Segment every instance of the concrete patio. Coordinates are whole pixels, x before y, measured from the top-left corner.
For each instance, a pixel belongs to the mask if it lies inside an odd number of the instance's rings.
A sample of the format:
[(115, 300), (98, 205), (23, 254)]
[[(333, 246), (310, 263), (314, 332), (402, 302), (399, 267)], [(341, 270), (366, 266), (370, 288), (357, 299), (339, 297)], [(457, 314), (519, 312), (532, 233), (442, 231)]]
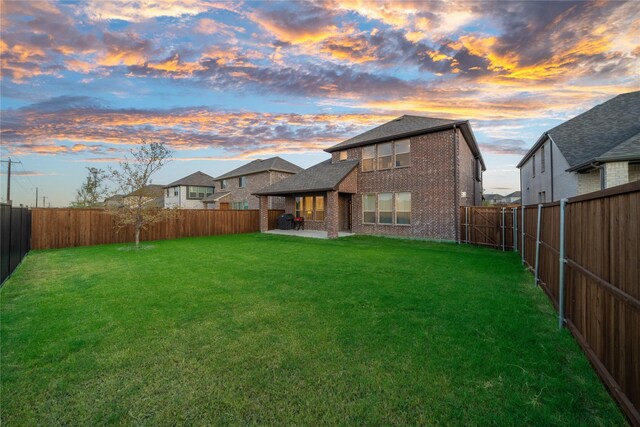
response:
[[(309, 230), (286, 230), (274, 229), (263, 232), (270, 234), (282, 235), (302, 237), (311, 238), (323, 239), (327, 239), (328, 235), (327, 231)], [(346, 232), (339, 232), (337, 237), (345, 237), (354, 235), (354, 233)]]

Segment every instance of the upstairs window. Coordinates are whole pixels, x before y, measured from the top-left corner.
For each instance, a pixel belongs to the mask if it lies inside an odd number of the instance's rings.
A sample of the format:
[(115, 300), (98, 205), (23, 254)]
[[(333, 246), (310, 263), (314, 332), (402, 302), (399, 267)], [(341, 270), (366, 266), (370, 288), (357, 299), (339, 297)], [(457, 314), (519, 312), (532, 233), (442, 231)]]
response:
[(221, 187), (219, 188), (223, 189), (226, 189), (228, 187), (228, 183), (226, 179), (223, 179), (221, 182)]
[(177, 197), (179, 196), (179, 187), (174, 187), (174, 196)]
[(205, 197), (207, 197), (213, 194), (213, 187), (188, 186), (188, 198), (193, 199), (201, 199)]
[(339, 152), (339, 160), (342, 161), (347, 160), (347, 152), (346, 150)]
[(378, 149), (378, 168), (379, 170), (392, 168), (393, 148), (393, 143), (384, 143), (382, 144), (378, 144), (377, 151)]
[(544, 146), (545, 145), (541, 146), (540, 155), (541, 153), (541, 164), (540, 171), (542, 174), (545, 170), (545, 159)]
[(372, 145), (363, 147), (362, 152), (362, 171), (371, 171), (375, 170), (375, 166), (376, 146)]
[(410, 165), (410, 140), (405, 140), (395, 142), (395, 167), (404, 167)]
[(239, 188), (242, 188), (246, 187), (247, 181), (247, 177), (245, 176), (241, 176), (243, 177), (239, 177)]
[(536, 171), (535, 165), (536, 161), (536, 156), (534, 153), (532, 160), (532, 176), (535, 177)]

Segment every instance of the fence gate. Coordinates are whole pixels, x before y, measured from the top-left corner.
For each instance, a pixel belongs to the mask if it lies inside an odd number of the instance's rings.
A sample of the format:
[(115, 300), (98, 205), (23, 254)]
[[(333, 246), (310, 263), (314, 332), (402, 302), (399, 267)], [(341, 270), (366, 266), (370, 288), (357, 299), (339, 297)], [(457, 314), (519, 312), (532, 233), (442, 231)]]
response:
[(460, 215), (461, 231), (460, 242), (473, 244), (497, 248), (504, 250), (513, 250), (515, 237), (514, 219), (517, 208), (513, 207), (483, 207), (474, 206), (470, 207), (461, 207)]

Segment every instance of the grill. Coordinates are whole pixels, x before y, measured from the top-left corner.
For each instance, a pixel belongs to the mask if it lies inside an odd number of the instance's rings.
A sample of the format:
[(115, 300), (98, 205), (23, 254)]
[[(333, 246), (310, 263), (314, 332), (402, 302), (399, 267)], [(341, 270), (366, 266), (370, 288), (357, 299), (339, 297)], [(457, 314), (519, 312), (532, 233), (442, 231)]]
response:
[(294, 216), (291, 214), (283, 214), (278, 217), (277, 224), (277, 228), (280, 229), (285, 230), (289, 230), (293, 228), (294, 224), (293, 220)]

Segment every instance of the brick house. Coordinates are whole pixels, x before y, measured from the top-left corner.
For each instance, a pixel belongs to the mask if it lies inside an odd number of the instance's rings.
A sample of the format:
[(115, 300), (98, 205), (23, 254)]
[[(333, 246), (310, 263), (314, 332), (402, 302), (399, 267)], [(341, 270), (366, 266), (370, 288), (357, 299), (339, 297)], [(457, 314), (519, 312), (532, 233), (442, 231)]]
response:
[(164, 185), (150, 184), (123, 196), (122, 197), (122, 206), (132, 206), (137, 204), (140, 197), (142, 198), (142, 204), (146, 206), (162, 208), (164, 205), (163, 197), (164, 191)]
[(482, 173), (485, 169), (484, 163), (468, 121), (458, 121), (405, 115), (326, 149), (331, 158), (293, 176), (255, 192), (260, 197), (261, 231), (267, 231), (268, 196), (284, 196), (286, 213), (305, 218), (305, 229), (325, 230), (330, 238), (337, 237), (339, 230), (363, 234), (389, 235), (449, 240), (457, 240), (459, 236), (458, 215), (460, 205), (481, 205)]
[(601, 190), (640, 179), (640, 91), (619, 95), (551, 129), (543, 134), (519, 163), (522, 197), (522, 204), (543, 203)]
[[(285, 179), (303, 170), (304, 169), (277, 156), (267, 159), (258, 159), (215, 178), (215, 187), (219, 190), (202, 200), (209, 208), (220, 209), (258, 209), (259, 205), (258, 199), (253, 193), (260, 189)], [(284, 209), (284, 199), (280, 197), (268, 197), (268, 209)]]
[(214, 178), (202, 172), (199, 171), (171, 183), (164, 187), (164, 208), (199, 209), (206, 208), (206, 204), (202, 201), (214, 193)]

